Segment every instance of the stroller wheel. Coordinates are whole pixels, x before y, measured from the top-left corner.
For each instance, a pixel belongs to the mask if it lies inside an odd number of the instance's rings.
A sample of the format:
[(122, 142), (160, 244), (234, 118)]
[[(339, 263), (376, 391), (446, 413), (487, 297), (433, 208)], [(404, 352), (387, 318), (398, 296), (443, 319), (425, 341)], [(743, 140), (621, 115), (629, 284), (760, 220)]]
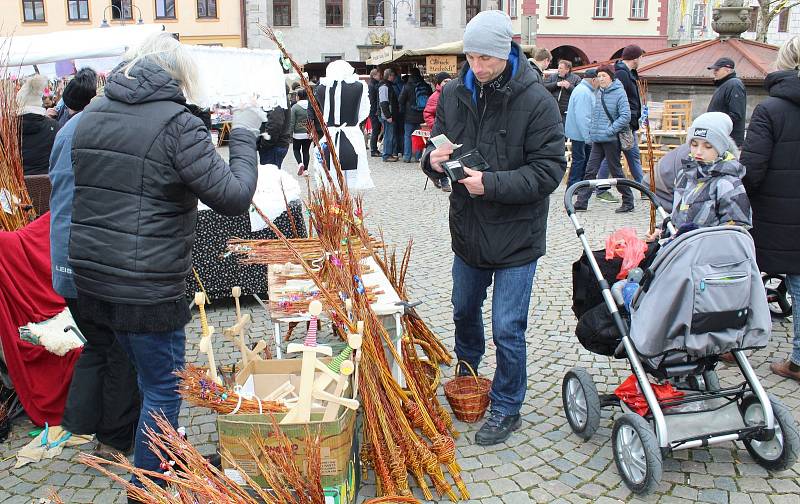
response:
[(663, 463), (657, 439), (648, 422), (635, 413), (626, 413), (615, 421), (612, 433), (613, 453), (616, 466), (625, 484), (634, 494), (648, 494), (656, 488), (662, 478)]
[[(797, 460), (800, 453), (800, 435), (792, 414), (785, 405), (776, 398), (770, 395), (770, 399), (775, 419), (775, 431), (774, 436), (771, 440), (763, 441), (752, 439), (742, 440), (747, 450), (757, 463), (766, 469), (774, 471), (782, 471), (791, 468)], [(745, 424), (749, 426), (763, 424), (764, 420), (763, 408), (755, 395), (749, 395), (744, 398), (740, 407)]]
[(781, 318), (788, 317), (792, 312), (792, 307), (790, 299), (788, 295), (785, 279), (782, 275), (778, 275), (764, 274), (762, 278), (766, 291), (769, 308), (772, 315)]
[(574, 368), (566, 373), (562, 383), (562, 401), (567, 419), (573, 431), (580, 437), (586, 440), (590, 439), (597, 429), (601, 418), (600, 407), (600, 399), (595, 385), (590, 375), (583, 368)]

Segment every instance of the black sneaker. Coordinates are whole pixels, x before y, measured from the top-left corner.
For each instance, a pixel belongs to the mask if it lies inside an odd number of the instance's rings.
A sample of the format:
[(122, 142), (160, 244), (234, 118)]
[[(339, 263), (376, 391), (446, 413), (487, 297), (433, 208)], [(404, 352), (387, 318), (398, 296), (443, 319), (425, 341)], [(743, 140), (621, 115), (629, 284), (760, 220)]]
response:
[(615, 213), (619, 214), (632, 212), (635, 208), (632, 206), (627, 206), (623, 205), (615, 210)]
[(475, 436), (475, 444), (485, 446), (498, 444), (507, 440), (513, 431), (517, 430), (521, 425), (521, 417), (519, 414), (513, 415), (504, 415), (493, 412), (480, 429)]
[(574, 207), (574, 211), (577, 212), (586, 212), (588, 208), (587, 206), (583, 206), (575, 205)]

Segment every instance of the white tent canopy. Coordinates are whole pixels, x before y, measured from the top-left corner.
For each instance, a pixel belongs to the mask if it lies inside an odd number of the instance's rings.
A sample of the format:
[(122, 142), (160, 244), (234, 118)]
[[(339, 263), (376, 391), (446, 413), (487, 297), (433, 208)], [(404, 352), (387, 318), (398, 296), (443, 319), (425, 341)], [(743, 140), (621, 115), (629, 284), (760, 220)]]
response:
[[(56, 78), (56, 62), (73, 60), (76, 68), (90, 67), (99, 72), (107, 72), (115, 67), (129, 48), (135, 47), (150, 35), (165, 30), (162, 24), (148, 24), (54, 32), (49, 34), (0, 38), (0, 55), (5, 56), (9, 74), (25, 76), (36, 72), (31, 65), (36, 65), (38, 72), (51, 78)], [(278, 51), (184, 45), (197, 62), (200, 80), (201, 94), (198, 100), (200, 105), (212, 105), (216, 103), (235, 106), (247, 102), (255, 101), (264, 108), (269, 109), (277, 105), (287, 108), (284, 74), (280, 64)]]
[(0, 37), (0, 47), (5, 60), (5, 65), (11, 67), (49, 63), (65, 60), (100, 58), (123, 55), (129, 47), (135, 47), (151, 34), (164, 30), (163, 24), (146, 24), (142, 25), (130, 25), (102, 28), (80, 29), (54, 32), (38, 35)]

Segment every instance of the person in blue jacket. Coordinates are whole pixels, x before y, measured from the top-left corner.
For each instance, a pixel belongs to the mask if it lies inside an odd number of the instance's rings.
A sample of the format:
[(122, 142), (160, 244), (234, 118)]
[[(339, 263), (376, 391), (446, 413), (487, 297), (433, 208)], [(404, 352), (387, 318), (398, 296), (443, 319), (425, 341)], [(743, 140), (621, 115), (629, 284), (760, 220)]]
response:
[(86, 340), (81, 354), (74, 368), (63, 415), (62, 427), (69, 432), (80, 435), (96, 434), (96, 442), (92, 455), (111, 460), (116, 453), (128, 455), (132, 450), (135, 433), (140, 414), (140, 399), (136, 372), (125, 351), (112, 332), (81, 316), (77, 306), (77, 293), (68, 259), (68, 249), (73, 198), (75, 188), (72, 161), (72, 142), (74, 133), (81, 119), (82, 113), (78, 112), (61, 128), (56, 136), (50, 158), (49, 175), (52, 187), (50, 199), (51, 218), (50, 235), (52, 282), (54, 290), (65, 299), (76, 325)]
[[(587, 165), (584, 180), (594, 180), (599, 170), (601, 162), (605, 159), (608, 163), (611, 174), (616, 178), (625, 178), (621, 163), (621, 149), (619, 134), (630, 124), (630, 110), (626, 93), (620, 82), (616, 79), (614, 68), (605, 64), (597, 69), (600, 92), (593, 110), (590, 131), (590, 138), (593, 144), (591, 153)], [(623, 213), (632, 211), (634, 207), (634, 200), (631, 188), (624, 186), (616, 186), (622, 197), (622, 204), (615, 213)], [(579, 193), (575, 204), (575, 211), (585, 211), (588, 206), (588, 201), (592, 193), (592, 189), (587, 187), (582, 189)]]
[(585, 72), (582, 80), (576, 87), (569, 99), (567, 110), (565, 126), (565, 136), (571, 140), (572, 146), (572, 158), (567, 187), (583, 179), (586, 165), (591, 149), (590, 128), (592, 115), (596, 100), (597, 74), (596, 70), (590, 69)]

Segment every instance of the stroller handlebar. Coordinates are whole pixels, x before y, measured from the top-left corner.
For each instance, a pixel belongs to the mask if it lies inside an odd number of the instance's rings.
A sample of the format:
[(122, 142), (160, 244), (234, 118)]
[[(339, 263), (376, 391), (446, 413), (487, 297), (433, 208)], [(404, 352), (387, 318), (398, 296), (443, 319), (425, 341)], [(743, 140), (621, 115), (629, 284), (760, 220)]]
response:
[(648, 197), (657, 208), (661, 207), (656, 198), (656, 196), (646, 185), (634, 181), (622, 178), (613, 178), (611, 179), (606, 179), (586, 180), (580, 181), (568, 187), (564, 197), (564, 204), (567, 211), (568, 215), (572, 215), (575, 211), (572, 199), (576, 192), (584, 187), (599, 188), (605, 190), (615, 186), (627, 186), (637, 190)]

